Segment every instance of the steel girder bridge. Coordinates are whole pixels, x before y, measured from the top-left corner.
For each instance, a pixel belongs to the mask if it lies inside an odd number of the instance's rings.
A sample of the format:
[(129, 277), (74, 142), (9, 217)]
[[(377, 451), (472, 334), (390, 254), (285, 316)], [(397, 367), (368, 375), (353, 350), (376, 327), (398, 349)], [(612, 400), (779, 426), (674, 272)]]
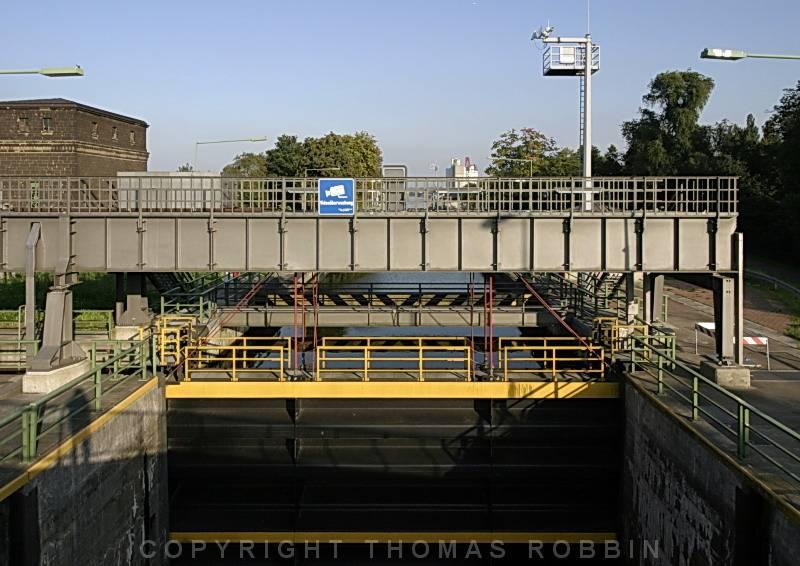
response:
[[(31, 283), (36, 270), (55, 273), (55, 284), (48, 294), (44, 345), (33, 365), (42, 370), (63, 365), (79, 354), (71, 346), (71, 287), (78, 272), (127, 272), (135, 283), (138, 273), (249, 271), (288, 273), (412, 271), (452, 271), (498, 273), (561, 272), (645, 273), (645, 309), (661, 291), (660, 273), (700, 273), (719, 276), (720, 358), (742, 359), (733, 346), (735, 333), (741, 335), (741, 235), (736, 233), (738, 179), (731, 177), (577, 178), (483, 179), (421, 178), (357, 179), (353, 217), (325, 217), (318, 213), (317, 179), (245, 179), (210, 177), (142, 177), (43, 178), (0, 178), (0, 271), (27, 272)], [(135, 289), (128, 292), (128, 311), (144, 310)], [(27, 307), (33, 309), (33, 291), (28, 293)]]

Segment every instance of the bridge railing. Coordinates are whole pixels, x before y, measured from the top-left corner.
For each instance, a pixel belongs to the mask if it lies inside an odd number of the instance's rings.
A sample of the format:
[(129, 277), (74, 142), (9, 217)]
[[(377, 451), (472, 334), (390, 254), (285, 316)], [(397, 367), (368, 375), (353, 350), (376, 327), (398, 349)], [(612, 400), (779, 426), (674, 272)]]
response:
[[(737, 214), (738, 185), (736, 177), (596, 177), (589, 179), (578, 177), (552, 178), (473, 178), (414, 177), (410, 178), (356, 178), (355, 206), (358, 213), (399, 215), (530, 214), (566, 214), (597, 215), (643, 213), (671, 216)], [(316, 215), (318, 208), (318, 180), (303, 178), (263, 178), (125, 176), (121, 177), (41, 178), (0, 177), (0, 214), (57, 213), (123, 215), (134, 213), (185, 215), (214, 214), (289, 214)]]

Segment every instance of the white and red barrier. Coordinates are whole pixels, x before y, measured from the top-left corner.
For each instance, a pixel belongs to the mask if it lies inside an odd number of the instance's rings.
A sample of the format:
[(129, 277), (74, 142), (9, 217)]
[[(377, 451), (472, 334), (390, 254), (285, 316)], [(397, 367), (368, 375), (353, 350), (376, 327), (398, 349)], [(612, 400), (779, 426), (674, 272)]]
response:
[[(698, 335), (703, 334), (711, 337), (715, 337), (715, 322), (697, 322), (694, 327), (695, 333), (695, 354), (698, 355)], [(743, 337), (742, 340), (743, 345), (758, 346), (763, 346), (766, 348), (767, 370), (771, 370), (771, 365), (769, 345), (769, 341), (768, 337)]]

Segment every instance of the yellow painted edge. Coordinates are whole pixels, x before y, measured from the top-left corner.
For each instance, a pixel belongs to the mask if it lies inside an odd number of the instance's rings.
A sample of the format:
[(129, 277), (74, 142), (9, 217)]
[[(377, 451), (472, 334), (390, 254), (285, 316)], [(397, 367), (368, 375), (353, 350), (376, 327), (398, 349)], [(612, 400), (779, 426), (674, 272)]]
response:
[(119, 402), (60, 445), (35, 462), (24, 472), (0, 488), (0, 501), (4, 500), (32, 480), (41, 473), (55, 466), (59, 460), (72, 451), (82, 442), (91, 436), (112, 419), (158, 385), (157, 379), (152, 378), (126, 398)]
[(557, 542), (578, 543), (582, 541), (597, 543), (617, 541), (618, 535), (614, 532), (389, 532), (171, 532), (168, 539), (181, 543), (202, 542), (207, 543), (242, 542), (265, 543), (298, 543), (317, 542), (361, 544), (374, 543), (378, 544), (408, 542), (427, 542), (486, 543), (499, 542), (511, 544), (526, 544), (532, 541), (544, 543), (553, 543)]
[(166, 399), (226, 399), (344, 398), (469, 399), (515, 399), (618, 398), (620, 384), (607, 382), (457, 382), (453, 383), (437, 382), (257, 382), (240, 381), (236, 382), (195, 381), (166, 385)]

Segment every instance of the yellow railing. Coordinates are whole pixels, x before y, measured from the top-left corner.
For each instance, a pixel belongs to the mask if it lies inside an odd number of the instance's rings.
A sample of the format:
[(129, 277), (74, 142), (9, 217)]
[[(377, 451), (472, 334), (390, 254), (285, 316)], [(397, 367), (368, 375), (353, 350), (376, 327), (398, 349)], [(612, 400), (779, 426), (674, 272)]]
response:
[(516, 374), (549, 374), (555, 382), (559, 375), (577, 373), (595, 375), (603, 380), (605, 372), (604, 347), (584, 344), (575, 337), (500, 337), (499, 342), (499, 350), (503, 379), (507, 381)]
[(182, 349), (189, 344), (193, 334), (193, 330), (197, 323), (197, 317), (188, 315), (165, 315), (158, 317), (156, 325), (159, 353), (159, 358), (162, 364), (169, 362), (176, 363), (180, 361), (181, 357)]
[(200, 340), (198, 344), (186, 346), (183, 353), (184, 380), (189, 381), (198, 373), (206, 377), (213, 377), (218, 374), (238, 382), (241, 378), (270, 376), (279, 381), (285, 380), (291, 355), (290, 338), (262, 337), (216, 337)]
[(373, 337), (365, 338), (327, 337), (317, 349), (314, 380), (321, 381), (333, 376), (344, 377), (354, 375), (365, 381), (382, 376), (406, 375), (419, 381), (437, 377), (454, 376), (461, 380), (472, 381), (472, 350), (465, 338)]

